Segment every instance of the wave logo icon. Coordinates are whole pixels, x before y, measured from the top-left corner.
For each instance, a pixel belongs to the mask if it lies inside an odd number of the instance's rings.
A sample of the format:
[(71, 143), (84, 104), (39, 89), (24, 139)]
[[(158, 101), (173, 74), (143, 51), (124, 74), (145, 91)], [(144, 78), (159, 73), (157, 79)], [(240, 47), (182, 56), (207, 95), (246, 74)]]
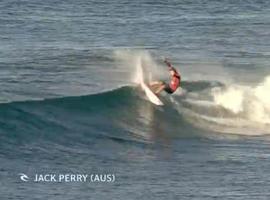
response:
[(19, 172), (20, 178), (21, 180), (25, 182), (26, 182), (30, 179), (29, 178), (26, 174), (20, 173)]

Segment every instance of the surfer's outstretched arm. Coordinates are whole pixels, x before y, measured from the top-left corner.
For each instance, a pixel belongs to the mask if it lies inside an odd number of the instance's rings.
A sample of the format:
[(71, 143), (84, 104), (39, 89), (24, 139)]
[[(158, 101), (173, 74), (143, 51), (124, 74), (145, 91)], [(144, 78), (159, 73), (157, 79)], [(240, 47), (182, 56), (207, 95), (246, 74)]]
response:
[(169, 62), (167, 58), (164, 60), (164, 63), (170, 68), (172, 68), (172, 66), (170, 62)]

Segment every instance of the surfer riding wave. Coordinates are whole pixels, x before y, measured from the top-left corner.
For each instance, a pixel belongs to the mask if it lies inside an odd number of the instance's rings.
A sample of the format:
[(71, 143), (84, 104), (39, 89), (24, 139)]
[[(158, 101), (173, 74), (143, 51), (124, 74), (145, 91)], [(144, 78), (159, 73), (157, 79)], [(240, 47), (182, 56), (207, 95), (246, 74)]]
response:
[(163, 90), (169, 94), (171, 94), (175, 92), (180, 85), (181, 80), (181, 76), (180, 75), (174, 67), (173, 68), (171, 64), (166, 58), (164, 61), (166, 64), (168, 66), (171, 77), (171, 80), (169, 84), (165, 82), (161, 81), (157, 81), (150, 83), (150, 87), (152, 91), (156, 94), (158, 94), (163, 91)]

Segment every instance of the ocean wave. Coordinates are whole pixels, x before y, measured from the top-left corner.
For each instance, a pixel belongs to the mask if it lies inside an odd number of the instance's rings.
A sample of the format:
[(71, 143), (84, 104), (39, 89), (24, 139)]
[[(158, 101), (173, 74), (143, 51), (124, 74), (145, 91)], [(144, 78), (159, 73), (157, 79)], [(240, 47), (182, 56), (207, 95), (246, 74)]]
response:
[[(31, 101), (13, 102), (0, 104), (0, 135), (2, 143), (13, 144), (38, 140), (49, 141), (56, 143), (60, 143), (69, 144), (73, 142), (77, 142), (81, 144), (93, 142), (97, 138), (127, 142), (150, 143), (161, 138), (172, 137), (207, 137), (204, 130), (211, 133), (217, 133), (253, 135), (269, 134), (269, 125), (261, 120), (254, 120), (243, 114), (241, 110), (236, 112), (221, 101), (217, 101), (217, 94), (221, 99), (229, 90), (225, 90), (228, 87), (219, 82), (193, 81), (183, 81), (182, 85), (185, 91), (184, 93), (174, 95), (170, 96), (165, 94), (160, 97), (166, 105), (161, 107), (154, 105), (147, 100), (143, 92), (139, 87), (133, 86), (125, 86), (108, 91), (90, 95), (66, 97)], [(267, 86), (267, 79), (265, 83), (255, 88), (256, 102), (262, 93), (263, 88)], [(268, 103), (265, 98), (262, 98), (259, 104)], [(239, 98), (236, 94), (232, 98)]]
[[(0, 133), (2, 138), (13, 138), (25, 140), (36, 138), (40, 138), (56, 140), (63, 140), (81, 136), (86, 137), (100, 137), (105, 135), (107, 138), (112, 137), (129, 140), (142, 140), (147, 141), (151, 140), (151, 134), (148, 132), (153, 132), (158, 127), (160, 132), (162, 123), (162, 132), (181, 132), (183, 126), (187, 127), (179, 114), (173, 107), (169, 99), (165, 97), (162, 97), (166, 104), (163, 108), (157, 107), (148, 101), (141, 90), (137, 87), (131, 86), (124, 86), (113, 90), (85, 96), (77, 96), (49, 99), (30, 101), (4, 103), (0, 104)], [(190, 84), (194, 85), (195, 91), (197, 86), (194, 82)], [(183, 83), (191, 88), (193, 87), (187, 83)]]

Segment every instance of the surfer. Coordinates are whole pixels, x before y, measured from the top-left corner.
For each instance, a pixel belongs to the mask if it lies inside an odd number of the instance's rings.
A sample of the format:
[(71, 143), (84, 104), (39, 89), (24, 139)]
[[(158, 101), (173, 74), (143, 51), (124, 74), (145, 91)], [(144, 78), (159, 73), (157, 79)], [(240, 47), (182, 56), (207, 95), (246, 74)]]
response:
[(166, 92), (170, 94), (174, 93), (180, 85), (181, 77), (180, 75), (174, 67), (173, 68), (171, 64), (166, 58), (164, 61), (166, 64), (168, 66), (171, 77), (171, 80), (169, 84), (166, 83), (162, 81), (151, 82), (150, 86), (152, 90), (155, 94), (158, 94), (164, 90)]

